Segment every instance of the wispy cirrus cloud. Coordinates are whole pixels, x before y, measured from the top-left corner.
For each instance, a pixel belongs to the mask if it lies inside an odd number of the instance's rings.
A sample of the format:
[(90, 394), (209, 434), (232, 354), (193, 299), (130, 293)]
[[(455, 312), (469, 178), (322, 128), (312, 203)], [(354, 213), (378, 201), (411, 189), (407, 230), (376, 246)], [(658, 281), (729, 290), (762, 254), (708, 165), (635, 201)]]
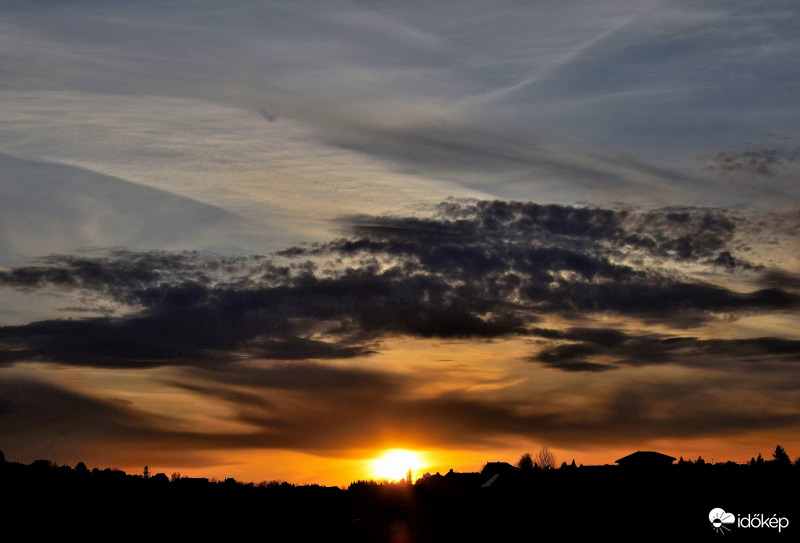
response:
[[(257, 214), (253, 201), (299, 218), (308, 216), (291, 204), (298, 199), (328, 202), (346, 186), (367, 193), (378, 179), (404, 191), (413, 206), (431, 200), (425, 195), (444, 187), (434, 198), (461, 196), (529, 198), (533, 189), (540, 199), (570, 203), (583, 200), (730, 205), (754, 200), (773, 206), (798, 195), (784, 175), (735, 185), (704, 170), (697, 160), (738, 154), (737, 145), (772, 134), (795, 135), (792, 85), (797, 85), (797, 11), (790, 2), (633, 2), (622, 0), (605, 3), (602, 10), (582, 1), (526, 6), (509, 3), (433, 7), (379, 2), (368, 5), (313, 3), (303, 9), (279, 3), (232, 3), (225, 11), (201, 1), (187, 14), (149, 1), (125, 9), (88, 3), (81, 8), (8, 6), (4, 23), (6, 76), (2, 83), (6, 121), (0, 131), (2, 150), (15, 156), (63, 162), (215, 203), (224, 184), (228, 208)], [(375, 190), (369, 203), (388, 205)], [(322, 183), (317, 168), (324, 167), (330, 182)], [(265, 124), (261, 109), (279, 120)], [(343, 213), (352, 198), (337, 200)], [(146, 157), (130, 164), (129, 156)]]

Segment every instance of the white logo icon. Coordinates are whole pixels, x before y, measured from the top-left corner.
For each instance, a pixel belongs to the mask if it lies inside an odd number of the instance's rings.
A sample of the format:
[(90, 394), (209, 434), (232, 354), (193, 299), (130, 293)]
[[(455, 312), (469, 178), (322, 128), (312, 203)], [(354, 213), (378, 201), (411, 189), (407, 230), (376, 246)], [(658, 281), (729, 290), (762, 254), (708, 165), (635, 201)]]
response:
[(709, 520), (712, 524), (714, 531), (724, 534), (727, 531), (732, 531), (724, 525), (735, 523), (735, 515), (731, 513), (726, 513), (722, 508), (713, 508), (709, 514)]

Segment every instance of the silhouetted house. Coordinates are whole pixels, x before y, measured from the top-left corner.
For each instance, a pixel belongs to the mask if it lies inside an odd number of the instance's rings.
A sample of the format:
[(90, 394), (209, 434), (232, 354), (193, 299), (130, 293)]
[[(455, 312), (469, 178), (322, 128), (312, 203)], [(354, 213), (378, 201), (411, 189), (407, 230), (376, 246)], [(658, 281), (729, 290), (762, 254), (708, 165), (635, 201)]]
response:
[(480, 475), (482, 483), (481, 488), (487, 488), (493, 486), (501, 479), (505, 480), (517, 476), (520, 471), (518, 468), (506, 462), (488, 462), (484, 467)]
[(516, 473), (520, 469), (506, 462), (488, 462), (484, 467), (481, 473), (481, 477), (485, 478), (490, 477), (497, 474), (503, 474)]
[(676, 458), (660, 453), (652, 451), (638, 451), (615, 461), (620, 467), (631, 469), (642, 469), (646, 470), (653, 469), (662, 469), (672, 465)]
[(440, 483), (444, 480), (444, 476), (443, 476), (438, 472), (434, 473), (436, 474), (425, 473), (422, 477), (418, 478), (415, 484), (420, 483), (420, 482), (424, 484), (431, 483), (435, 484)]
[(54, 467), (50, 461), (43, 459), (39, 459), (30, 464), (29, 469), (41, 472), (46, 472), (50, 470)]
[(481, 478), (481, 474), (473, 472), (455, 472), (451, 469), (444, 477), (444, 479), (449, 486), (464, 487), (475, 487), (479, 486)]

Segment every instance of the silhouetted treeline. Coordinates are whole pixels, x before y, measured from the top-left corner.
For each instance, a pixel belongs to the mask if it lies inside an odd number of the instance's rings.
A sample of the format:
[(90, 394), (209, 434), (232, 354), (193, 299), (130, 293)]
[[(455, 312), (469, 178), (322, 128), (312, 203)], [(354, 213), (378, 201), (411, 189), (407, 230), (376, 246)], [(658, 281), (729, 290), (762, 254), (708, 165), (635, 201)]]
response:
[(800, 465), (780, 459), (742, 464), (709, 464), (700, 459), (655, 469), (627, 469), (617, 466), (579, 466), (563, 464), (560, 469), (520, 469), (502, 462), (490, 463), (479, 473), (426, 474), (414, 484), (367, 481), (353, 482), (347, 490), (313, 485), (297, 486), (285, 482), (243, 483), (230, 479), (222, 481), (155, 474), (146, 477), (111, 469), (87, 469), (83, 462), (73, 468), (39, 460), (28, 465), (0, 460), (0, 489), (11, 504), (2, 510), (7, 536), (10, 526), (21, 526), (26, 538), (36, 541), (76, 540), (89, 541), (129, 540), (238, 541), (257, 539), (271, 541), (403, 541), (426, 542), (459, 541), (532, 541), (543, 535), (560, 535), (567, 539), (610, 535), (625, 539), (649, 540), (651, 534), (696, 539), (719, 537), (708, 518), (709, 511), (718, 507), (738, 515), (759, 514), (789, 518), (790, 525), (782, 530), (732, 528), (737, 537), (759, 540), (778, 537), (791, 541), (798, 533)]

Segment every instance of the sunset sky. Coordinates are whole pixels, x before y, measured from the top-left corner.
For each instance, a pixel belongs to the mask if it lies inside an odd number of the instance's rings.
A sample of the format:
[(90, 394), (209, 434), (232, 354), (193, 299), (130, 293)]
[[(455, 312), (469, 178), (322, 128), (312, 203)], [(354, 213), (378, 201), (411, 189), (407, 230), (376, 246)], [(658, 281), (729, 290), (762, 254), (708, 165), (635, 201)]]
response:
[(800, 6), (795, 0), (455, 2), (442, 1), (144, 2), (0, 2), (0, 448), (9, 460), (53, 462), (211, 477), (337, 485), (384, 476), (377, 460), (394, 448), (396, 461), (422, 472), (479, 470), (486, 461), (515, 461), (546, 446), (562, 461), (603, 465), (640, 448), (688, 458), (743, 461), (781, 444), (794, 459), (800, 452)]

